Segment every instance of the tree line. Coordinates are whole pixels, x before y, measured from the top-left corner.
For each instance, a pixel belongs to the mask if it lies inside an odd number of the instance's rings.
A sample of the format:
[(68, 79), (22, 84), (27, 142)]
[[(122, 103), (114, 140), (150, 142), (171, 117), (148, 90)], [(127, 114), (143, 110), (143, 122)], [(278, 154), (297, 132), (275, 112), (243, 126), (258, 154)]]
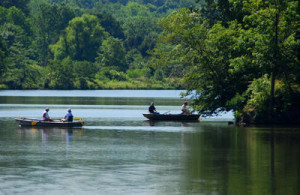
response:
[(214, 1), (206, 0), (206, 6), (193, 9), (182, 9), (160, 20), (163, 31), (159, 38), (160, 42), (153, 50), (153, 54), (157, 58), (156, 63), (162, 65), (166, 69), (181, 68), (188, 93), (194, 95), (194, 107), (205, 115), (211, 115), (223, 111), (235, 110), (235, 117), (239, 123), (272, 123), (299, 123), (300, 119), (300, 38), (300, 16), (299, 1), (288, 0), (278, 1), (280, 0), (260, 1), (224, 0)]
[(234, 110), (237, 121), (241, 123), (296, 123), (300, 121), (300, 70), (299, 59), (300, 53), (299, 2), (292, 0), (272, 0), (268, 1), (248, 0), (139, 0), (124, 1), (118, 0), (111, 1), (107, 0), (19, 0), (11, 1), (5, 0), (0, 2), (0, 88), (19, 89), (78, 89), (129, 88), (133, 89), (142, 88), (146, 89), (155, 88), (183, 88), (188, 90), (186, 95), (192, 94), (194, 98), (193, 107), (204, 115), (211, 115), (223, 111)]
[(158, 19), (164, 17), (167, 13), (180, 7), (191, 6), (194, 1), (168, 0), (161, 1), (151, 0), (122, 1), (92, 0), (79, 1), (71, 0), (19, 0), (11, 1), (5, 0), (0, 2), (0, 88), (5, 89), (90, 89), (117, 88), (175, 88), (181, 86), (177, 83), (171, 82), (166, 78), (161, 70), (157, 70), (149, 66), (150, 55), (148, 51), (152, 49), (156, 43), (156, 39), (162, 30), (157, 23)]

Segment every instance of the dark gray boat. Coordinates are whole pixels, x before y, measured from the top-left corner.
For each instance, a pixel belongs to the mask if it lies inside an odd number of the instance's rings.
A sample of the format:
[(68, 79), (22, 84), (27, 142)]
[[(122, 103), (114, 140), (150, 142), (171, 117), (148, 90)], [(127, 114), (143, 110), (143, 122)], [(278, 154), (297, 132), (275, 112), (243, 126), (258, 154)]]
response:
[(85, 121), (80, 120), (71, 122), (63, 122), (59, 120), (47, 121), (39, 120), (41, 119), (25, 118), (20, 117), (15, 119), (19, 124), (20, 126), (24, 126), (41, 127), (79, 127), (83, 126), (84, 122)]
[(154, 120), (171, 121), (198, 121), (200, 116), (200, 114), (192, 114), (188, 115), (182, 114), (144, 114), (142, 115), (150, 120)]

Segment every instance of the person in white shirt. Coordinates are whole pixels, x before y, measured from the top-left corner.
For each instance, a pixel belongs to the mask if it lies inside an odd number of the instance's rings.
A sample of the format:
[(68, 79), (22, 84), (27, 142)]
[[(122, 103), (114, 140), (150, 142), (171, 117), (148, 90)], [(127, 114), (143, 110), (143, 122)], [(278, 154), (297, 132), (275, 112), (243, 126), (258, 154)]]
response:
[(188, 107), (187, 109), (188, 101), (185, 101), (182, 106), (181, 109), (182, 113), (180, 114), (193, 114), (191, 113), (193, 112), (189, 111)]
[(50, 117), (48, 113), (49, 112), (49, 108), (46, 108), (44, 112), (43, 111), (42, 119), (45, 121), (53, 121)]

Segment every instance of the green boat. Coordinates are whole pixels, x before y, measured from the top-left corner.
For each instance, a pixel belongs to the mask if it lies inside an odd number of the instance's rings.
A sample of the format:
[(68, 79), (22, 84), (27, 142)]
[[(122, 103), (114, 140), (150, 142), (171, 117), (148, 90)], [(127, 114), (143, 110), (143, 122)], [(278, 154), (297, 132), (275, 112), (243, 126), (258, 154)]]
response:
[(65, 121), (64, 122), (59, 120), (48, 121), (40, 120), (41, 119), (27, 118), (20, 117), (15, 119), (19, 124), (20, 126), (43, 127), (80, 127), (84, 125), (84, 121), (80, 120), (72, 121), (73, 122)]

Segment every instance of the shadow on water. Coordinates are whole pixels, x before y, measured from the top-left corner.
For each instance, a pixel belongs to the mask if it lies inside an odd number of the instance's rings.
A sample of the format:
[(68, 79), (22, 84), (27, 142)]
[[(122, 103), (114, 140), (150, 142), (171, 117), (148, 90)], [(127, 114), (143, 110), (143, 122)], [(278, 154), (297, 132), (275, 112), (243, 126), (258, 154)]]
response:
[(187, 127), (192, 126), (196, 124), (200, 123), (200, 121), (159, 121), (145, 120), (144, 123), (149, 125), (150, 126), (180, 126)]

